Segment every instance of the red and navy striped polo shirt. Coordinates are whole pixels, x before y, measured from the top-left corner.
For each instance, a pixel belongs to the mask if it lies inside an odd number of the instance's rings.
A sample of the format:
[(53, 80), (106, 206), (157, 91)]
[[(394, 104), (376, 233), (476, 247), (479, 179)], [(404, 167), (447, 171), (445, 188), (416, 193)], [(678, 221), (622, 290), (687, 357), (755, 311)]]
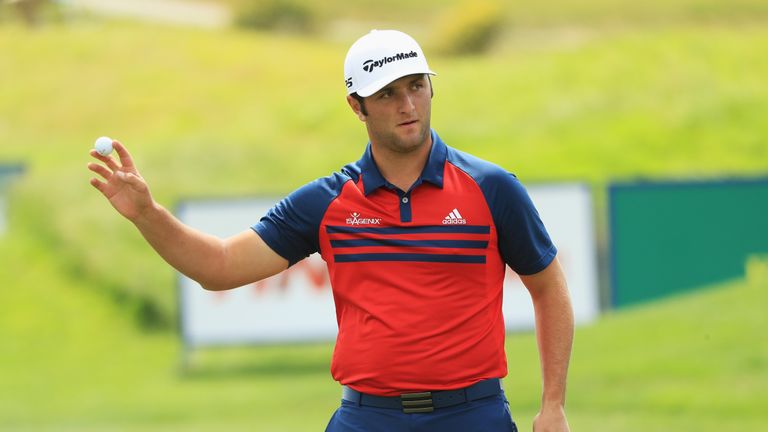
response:
[(360, 160), (331, 175), (309, 183), (279, 202), (253, 228), (273, 250), (293, 264), (318, 251), (329, 268), (339, 329), (331, 369), (334, 379), (361, 392), (387, 396), (416, 391), (453, 389), (468, 386), (483, 379), (505, 377), (507, 370), (504, 342), (505, 328), (502, 313), (502, 288), (506, 263), (519, 274), (533, 274), (545, 269), (557, 253), (527, 193), (516, 177), (495, 165), (449, 147), (432, 131), (432, 149), (422, 174), (409, 191), (402, 191), (385, 180), (375, 165), (369, 145)]

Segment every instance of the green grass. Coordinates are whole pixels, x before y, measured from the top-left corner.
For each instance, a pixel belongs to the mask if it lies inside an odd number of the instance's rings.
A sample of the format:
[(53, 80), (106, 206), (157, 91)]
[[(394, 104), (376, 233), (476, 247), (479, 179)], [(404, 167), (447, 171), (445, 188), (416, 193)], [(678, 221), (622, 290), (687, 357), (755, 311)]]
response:
[[(612, 22), (647, 25), (668, 22), (750, 20), (768, 15), (768, 5), (760, 0), (651, 0), (644, 2), (628, 0), (565, 0), (544, 2), (533, 0), (496, 0), (513, 26), (524, 25), (558, 25), (564, 23), (598, 24)], [(439, 19), (442, 12), (467, 0), (425, 0), (418, 2), (403, 0), (393, 0), (385, 2), (373, 0), (362, 0), (354, 2), (346, 2), (339, 0), (329, 0), (320, 4), (298, 0), (295, 2), (306, 5), (325, 21), (344, 20), (360, 20), (369, 22), (402, 23), (424, 27)], [(254, 0), (217, 0), (221, 4), (236, 7)]]
[[(239, 430), (320, 431), (338, 403), (339, 388), (328, 372), (331, 344), (278, 347), (211, 349), (191, 354), (189, 371), (181, 373), (179, 342), (167, 332), (149, 333), (137, 329), (119, 308), (62, 271), (62, 266), (55, 256), (18, 236), (9, 236), (0, 245), (0, 281), (15, 280), (15, 289), (0, 289), (0, 304), (6, 305), (0, 318), (0, 430)], [(768, 425), (768, 346), (763, 342), (766, 323), (764, 307), (768, 299), (768, 281), (759, 284), (731, 283), (656, 304), (607, 315), (594, 324), (578, 328), (570, 376), (568, 412), (573, 430), (637, 432), (651, 430), (701, 431), (760, 430)], [(538, 406), (540, 386), (535, 340), (529, 333), (508, 336), (510, 375), (504, 382), (514, 414), (522, 430), (528, 430)]]
[[(343, 99), (341, 63), (349, 41), (330, 38), (305, 39), (235, 31), (215, 32), (90, 20), (71, 27), (49, 26), (30, 32), (13, 23), (0, 27), (0, 161), (25, 162), (28, 172), (10, 189), (10, 233), (0, 241), (0, 430), (222, 430), (317, 430), (327, 421), (338, 400), (338, 388), (327, 373), (331, 345), (214, 350), (195, 354), (192, 374), (178, 374), (180, 347), (173, 333), (175, 318), (174, 275), (127, 222), (121, 220), (88, 183), (87, 152), (96, 137), (109, 134), (129, 145), (156, 198), (169, 207), (187, 196), (282, 194), (359, 157), (366, 139), (364, 128), (350, 113)], [(557, 11), (542, 11), (546, 27), (514, 29), (486, 57), (429, 58), (436, 71), (433, 124), (447, 143), (496, 162), (519, 175), (526, 182), (576, 180), (592, 184), (600, 205), (605, 184), (616, 179), (765, 175), (768, 170), (768, 127), (763, 114), (768, 111), (768, 35), (760, 4), (745, 1), (723, 20), (701, 20), (688, 11), (695, 2), (679, 0), (648, 13), (673, 17), (670, 7), (689, 18), (657, 25), (625, 26), (558, 25)], [(764, 430), (768, 361), (764, 340), (766, 289), (735, 284), (602, 318), (596, 325), (578, 329), (570, 386), (569, 412), (574, 430)], [(528, 430), (538, 404), (539, 381), (534, 339), (528, 334), (509, 337), (510, 376), (505, 383), (522, 430)], [(590, 7), (610, 15), (611, 7), (597, 1), (565, 4), (564, 11)], [(703, 9), (726, 10), (734, 2), (698, 3)]]
[[(572, 407), (576, 412), (585, 409), (587, 418), (581, 430), (631, 430), (645, 424), (645, 430), (705, 430), (712, 428), (735, 430), (758, 430), (768, 425), (768, 416), (764, 409), (768, 391), (768, 346), (760, 342), (760, 334), (751, 332), (768, 324), (763, 308), (768, 295), (767, 286), (764, 280), (762, 285), (750, 287), (740, 283), (718, 288), (703, 294), (680, 298), (605, 318), (597, 325), (578, 334), (573, 364), (574, 372), (570, 387), (587, 391), (574, 397)], [(612, 428), (599, 424), (601, 411), (615, 424)]]
[[(124, 141), (132, 151), (156, 198), (169, 207), (186, 196), (283, 194), (360, 156), (366, 139), (364, 128), (349, 111), (344, 100), (340, 66), (347, 43), (236, 32), (220, 33), (129, 24), (89, 22), (77, 27), (47, 27), (31, 33), (15, 26), (0, 27), (0, 159), (28, 163), (28, 173), (11, 195), (12, 223), (39, 239), (68, 263), (70, 273), (93, 280), (165, 324), (174, 322), (173, 275), (128, 224), (120, 220), (88, 183), (87, 152), (96, 136), (109, 135)], [(448, 143), (503, 165), (527, 182), (577, 180), (592, 183), (599, 198), (606, 183), (615, 179), (763, 175), (768, 169), (768, 127), (762, 116), (768, 109), (768, 30), (761, 26), (683, 25), (676, 27), (597, 32), (562, 41), (548, 32), (536, 40), (509, 38), (489, 57), (431, 58), (436, 71), (433, 124)]]

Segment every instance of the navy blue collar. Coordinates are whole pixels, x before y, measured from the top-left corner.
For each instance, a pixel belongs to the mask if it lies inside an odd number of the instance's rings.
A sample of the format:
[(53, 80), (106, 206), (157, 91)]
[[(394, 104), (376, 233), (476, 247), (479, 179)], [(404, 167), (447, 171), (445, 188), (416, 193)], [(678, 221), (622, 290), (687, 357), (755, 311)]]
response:
[[(447, 156), (447, 148), (445, 144), (439, 137), (434, 130), (431, 130), (432, 142), (432, 147), (426, 164), (420, 176), (413, 185), (411, 189), (426, 181), (442, 189), (444, 168)], [(389, 189), (398, 189), (383, 177), (375, 163), (373, 157), (370, 143), (368, 143), (366, 150), (359, 162), (364, 185), (364, 192), (366, 196), (381, 187), (385, 187)]]

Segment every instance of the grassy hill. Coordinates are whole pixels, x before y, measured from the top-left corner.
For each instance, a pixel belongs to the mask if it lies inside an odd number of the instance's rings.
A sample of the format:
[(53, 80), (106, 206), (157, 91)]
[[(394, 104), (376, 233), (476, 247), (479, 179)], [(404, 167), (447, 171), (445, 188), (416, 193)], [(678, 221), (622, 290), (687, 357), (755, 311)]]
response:
[[(190, 372), (180, 373), (178, 340), (166, 332), (150, 333), (141, 330), (114, 304), (66, 273), (54, 255), (16, 235), (0, 243), (0, 281), (15, 280), (15, 289), (0, 289), (0, 341), (0, 430), (83, 430), (114, 431), (213, 430), (315, 431), (323, 428), (338, 402), (339, 389), (328, 373), (331, 344), (277, 347), (219, 349), (194, 353)], [(756, 283), (735, 282), (659, 303), (605, 316), (596, 324), (578, 328), (571, 370), (568, 407), (572, 430), (637, 432), (651, 430), (698, 431), (761, 430), (768, 426), (768, 346), (764, 342), (768, 281)], [(507, 345), (511, 375), (504, 382), (513, 411), (522, 430), (527, 430), (538, 406), (539, 387), (535, 340), (531, 334), (509, 335)]]
[[(363, 126), (349, 113), (343, 98), (341, 63), (349, 41), (326, 38), (307, 39), (237, 31), (215, 32), (86, 19), (77, 26), (47, 26), (32, 32), (12, 24), (0, 26), (0, 160), (26, 163), (27, 173), (10, 191), (10, 232), (0, 242), (0, 430), (318, 430), (336, 406), (338, 387), (327, 374), (330, 345), (218, 350), (196, 354), (192, 374), (178, 374), (179, 345), (172, 331), (175, 321), (174, 274), (88, 184), (87, 153), (96, 137), (107, 134), (127, 143), (157, 198), (168, 207), (186, 196), (283, 194), (360, 156), (366, 138)], [(768, 111), (768, 35), (761, 2), (743, 2), (699, 2), (703, 9), (736, 11), (722, 19), (675, 18), (663, 24), (597, 26), (585, 18), (572, 27), (539, 5), (547, 25), (538, 29), (532, 15), (526, 27), (509, 33), (487, 57), (429, 57), (436, 72), (433, 125), (449, 144), (501, 164), (527, 182), (578, 180), (591, 184), (599, 199), (606, 183), (615, 179), (765, 175), (768, 170), (768, 130), (763, 114)], [(574, 430), (598, 431), (764, 429), (768, 357), (764, 342), (766, 288), (737, 283), (604, 318), (597, 325), (578, 329), (569, 410)], [(505, 383), (522, 431), (527, 429), (539, 401), (534, 339), (529, 335), (512, 335), (508, 344), (512, 374)], [(666, 2), (678, 11), (689, 11), (695, 1)], [(403, 29), (419, 31), (419, 22), (406, 21)], [(593, 10), (611, 12), (594, 1)]]
[[(59, 256), (71, 274), (98, 282), (99, 289), (134, 304), (133, 308), (161, 325), (174, 322), (173, 275), (126, 222), (120, 220), (88, 183), (87, 152), (96, 136), (107, 135), (120, 139), (130, 147), (156, 198), (169, 207), (182, 197), (222, 195), (283, 194), (360, 156), (366, 139), (364, 128), (351, 114), (343, 99), (341, 64), (347, 43), (231, 31), (222, 33), (119, 23), (88, 22), (76, 27), (48, 27), (32, 32), (13, 26), (0, 27), (0, 143), (0, 160), (26, 162), (28, 173), (11, 195), (12, 224)], [(437, 72), (432, 124), (449, 144), (501, 164), (526, 182), (578, 180), (592, 184), (599, 199), (606, 182), (614, 179), (762, 175), (768, 170), (768, 128), (762, 114), (768, 111), (768, 32), (763, 25), (686, 25), (588, 33), (562, 40), (546, 32), (539, 39), (509, 38), (487, 57), (433, 57), (432, 66)], [(115, 262), (131, 272), (115, 271)]]
[[(695, 22), (751, 21), (768, 16), (768, 6), (760, 0), (651, 0), (643, 2), (628, 0), (588, 0), (572, 1), (564, 0), (544, 2), (533, 0), (488, 0), (497, 5), (513, 27), (572, 24), (602, 25), (608, 23), (622, 23), (632, 25), (652, 25), (668, 23)], [(425, 0), (418, 2), (403, 0), (392, 0), (385, 2), (373, 0), (361, 0), (354, 2), (345, 2), (341, 0), (328, 0), (320, 4), (298, 0), (273, 0), (271, 4), (301, 4), (324, 21), (338, 20), (371, 22), (376, 21), (403, 23), (424, 28), (440, 18), (445, 11), (463, 4), (472, 3), (466, 0)], [(237, 9), (255, 0), (211, 0)]]

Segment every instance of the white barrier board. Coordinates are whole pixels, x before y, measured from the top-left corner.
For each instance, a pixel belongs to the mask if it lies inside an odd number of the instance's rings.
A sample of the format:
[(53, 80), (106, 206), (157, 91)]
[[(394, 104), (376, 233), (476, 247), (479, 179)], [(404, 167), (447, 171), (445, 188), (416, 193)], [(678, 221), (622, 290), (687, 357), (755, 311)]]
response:
[[(192, 346), (333, 340), (337, 332), (335, 311), (326, 265), (317, 253), (281, 273), (261, 282), (225, 292), (212, 292), (204, 290), (194, 281), (179, 274), (181, 328), (185, 343)], [(531, 185), (528, 190), (548, 230), (559, 250), (559, 256), (567, 276), (577, 322), (582, 323), (594, 319), (599, 312), (595, 245), (591, 196), (586, 186), (575, 184)], [(239, 233), (256, 223), (280, 199), (276, 198), (251, 198), (247, 199), (219, 199), (187, 201), (178, 206), (177, 215), (185, 224), (217, 236), (226, 237)], [(534, 317), (530, 297), (517, 276), (507, 268), (503, 309), (508, 330), (533, 329)]]

